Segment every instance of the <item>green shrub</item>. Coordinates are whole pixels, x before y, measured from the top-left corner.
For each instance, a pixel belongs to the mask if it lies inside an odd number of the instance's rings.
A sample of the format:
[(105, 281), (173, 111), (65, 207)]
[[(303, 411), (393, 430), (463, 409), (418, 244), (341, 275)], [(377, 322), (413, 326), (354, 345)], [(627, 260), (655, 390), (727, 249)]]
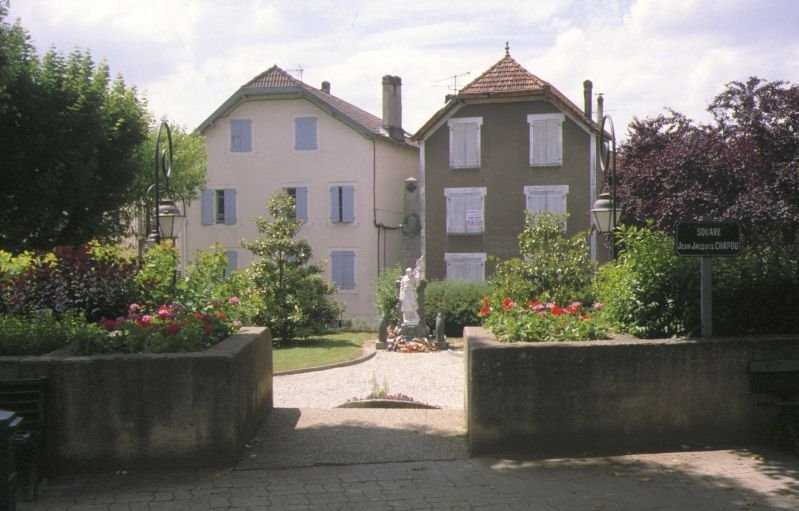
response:
[(402, 272), (401, 267), (397, 266), (391, 268), (385, 269), (378, 277), (376, 285), (376, 307), (380, 314), (381, 319), (387, 316), (390, 324), (399, 324), (401, 317), (397, 306), (398, 302), (398, 292), (396, 286), (396, 281), (401, 278)]
[(427, 325), (432, 331), (435, 327), (436, 316), (439, 312), (443, 314), (446, 336), (461, 337), (465, 326), (477, 326), (482, 324), (482, 320), (478, 315), (482, 298), (489, 292), (489, 284), (478, 282), (448, 281), (436, 281), (428, 283), (425, 293), (425, 312)]
[(96, 342), (108, 336), (107, 332), (98, 325), (87, 321), (80, 312), (71, 311), (63, 314), (60, 318), (55, 316), (50, 310), (43, 310), (27, 316), (19, 315), (0, 315), (0, 356), (11, 356), (42, 355), (66, 346), (70, 343), (79, 343)]
[(162, 243), (151, 247), (145, 252), (141, 266), (136, 275), (135, 280), (138, 287), (138, 297), (135, 302), (152, 307), (177, 301), (176, 291), (179, 257), (177, 249), (167, 243)]
[(515, 258), (499, 263), (491, 281), (493, 290), (498, 299), (508, 297), (517, 302), (522, 303), (535, 299), (560, 303), (566, 303), (576, 300), (590, 302), (591, 281), (595, 271), (595, 264), (591, 259), (586, 234), (580, 233), (568, 238), (564, 235), (562, 226), (566, 219), (564, 215), (543, 213), (535, 215), (527, 215), (524, 229), (519, 237), (520, 258)]
[(669, 235), (646, 228), (628, 226), (620, 228), (617, 239), (621, 249), (616, 261), (606, 264), (599, 270), (594, 286), (595, 298), (604, 305), (604, 314), (616, 330), (647, 338), (677, 336), (695, 333), (698, 325), (699, 279), (698, 259), (675, 255), (673, 238)]

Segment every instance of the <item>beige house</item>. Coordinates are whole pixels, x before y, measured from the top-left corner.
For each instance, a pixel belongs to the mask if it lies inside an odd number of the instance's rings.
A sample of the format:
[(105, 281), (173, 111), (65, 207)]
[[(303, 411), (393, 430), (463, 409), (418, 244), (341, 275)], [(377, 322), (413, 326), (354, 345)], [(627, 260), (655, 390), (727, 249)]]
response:
[(256, 218), (266, 214), (265, 203), (275, 193), (285, 191), (294, 196), (297, 203), (297, 217), (304, 221), (299, 234), (311, 244), (314, 262), (324, 267), (325, 277), (337, 287), (336, 299), (345, 307), (344, 317), (357, 324), (374, 325), (378, 320), (374, 302), (375, 282), (379, 272), (399, 262), (401, 235), (398, 229), (403, 217), (403, 181), (418, 174), (418, 149), (408, 139), (401, 125), (401, 82), (399, 77), (383, 77), (383, 120), (331, 94), (329, 82), (323, 82), (320, 90), (300, 81), (275, 65), (246, 83), (200, 125), (197, 131), (205, 136), (208, 158), (207, 182), (200, 201), (196, 201), (188, 208), (184, 228), (179, 238), (185, 261), (197, 251), (218, 242), (225, 248), (231, 268), (243, 268), (252, 262), (254, 256), (240, 245), (242, 241), (257, 238)]
[[(445, 105), (428, 120), (413, 137), (420, 143), (420, 188), (424, 207), (422, 211), (422, 241), (428, 279), (481, 281), (489, 278), (495, 262), (519, 255), (517, 238), (524, 226), (525, 212), (536, 213), (545, 211), (567, 215), (566, 234), (591, 233), (590, 211), (602, 182), (597, 163), (599, 128), (592, 118), (591, 81), (584, 82), (584, 109), (580, 108), (552, 85), (529, 72), (511, 57), (506, 47), (506, 55), (456, 94), (448, 97)], [(603, 250), (592, 232), (590, 238), (593, 256), (601, 259)]]

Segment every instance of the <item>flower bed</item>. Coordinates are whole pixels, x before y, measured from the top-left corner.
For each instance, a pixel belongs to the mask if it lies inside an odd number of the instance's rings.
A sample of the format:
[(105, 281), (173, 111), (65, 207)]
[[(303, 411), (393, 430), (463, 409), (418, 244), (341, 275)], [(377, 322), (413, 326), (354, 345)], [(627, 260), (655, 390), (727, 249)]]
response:
[(602, 308), (602, 304), (596, 303), (586, 309), (580, 301), (574, 301), (564, 307), (553, 302), (544, 302), (537, 300), (531, 300), (521, 305), (507, 296), (492, 305), (490, 297), (484, 297), (479, 315), (484, 318), (484, 326), (492, 331), (501, 342), (515, 342), (568, 341), (603, 339), (608, 338), (608, 330), (601, 318), (597, 313)]

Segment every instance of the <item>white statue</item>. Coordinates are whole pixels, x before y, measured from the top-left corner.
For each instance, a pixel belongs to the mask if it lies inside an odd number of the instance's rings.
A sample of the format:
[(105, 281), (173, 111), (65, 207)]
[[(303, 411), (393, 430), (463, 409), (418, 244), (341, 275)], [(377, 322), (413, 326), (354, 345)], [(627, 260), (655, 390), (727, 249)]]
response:
[(407, 268), (404, 275), (400, 281), (399, 299), (403, 320), (402, 325), (415, 326), (419, 324), (420, 320), (418, 313), (417, 289), (420, 273), (418, 263), (415, 269)]

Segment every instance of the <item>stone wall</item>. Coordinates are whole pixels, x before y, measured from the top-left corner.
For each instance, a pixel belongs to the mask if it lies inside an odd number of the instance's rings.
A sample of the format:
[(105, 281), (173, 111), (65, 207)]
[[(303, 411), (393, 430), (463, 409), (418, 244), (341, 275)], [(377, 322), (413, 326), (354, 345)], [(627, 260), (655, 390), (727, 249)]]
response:
[(81, 470), (117, 469), (133, 466), (150, 466), (154, 467), (205, 464), (224, 464), (235, 460), (264, 417), (272, 408), (272, 346), (270, 334), (265, 328), (248, 327), (206, 351), (198, 353), (74, 356), (55, 353), (41, 357), (0, 357), (0, 378), (9, 379), (45, 376), (49, 378), (47, 442), (50, 464), (58, 472)]
[(591, 453), (616, 453), (634, 450), (664, 450), (739, 445), (757, 442), (769, 433), (776, 410), (771, 397), (752, 394), (748, 363), (759, 360), (799, 360), (799, 338), (752, 338), (697, 340), (644, 340), (502, 344), (482, 328), (467, 328), (466, 399), (469, 444), (472, 454), (505, 453), (533, 453), (558, 456)]

